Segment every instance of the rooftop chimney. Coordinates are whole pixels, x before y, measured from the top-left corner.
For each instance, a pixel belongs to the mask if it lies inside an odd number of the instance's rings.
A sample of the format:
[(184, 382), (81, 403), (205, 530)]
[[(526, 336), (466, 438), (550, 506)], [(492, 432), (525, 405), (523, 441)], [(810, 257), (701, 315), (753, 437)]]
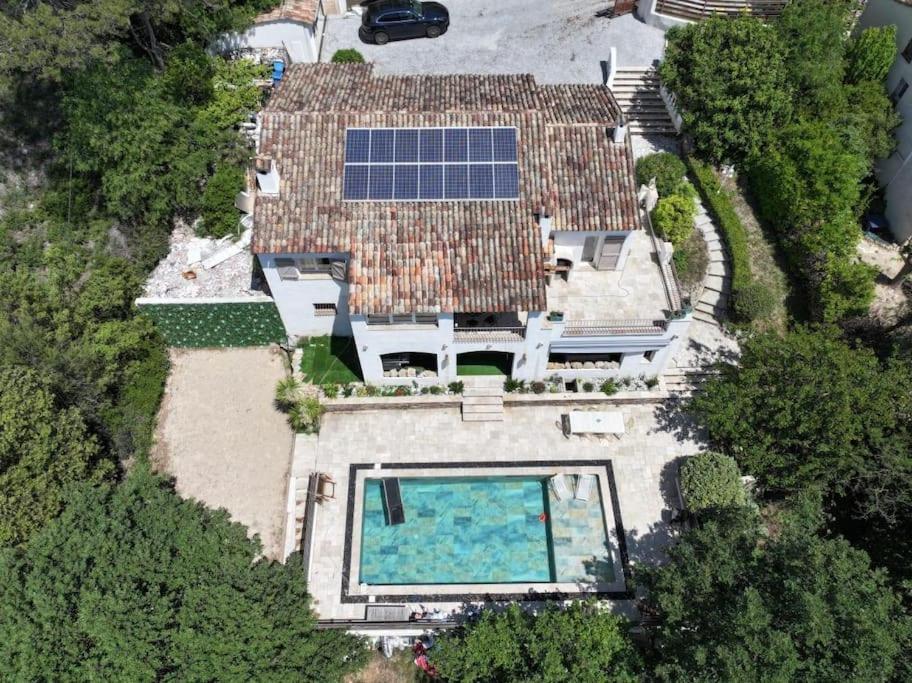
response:
[(542, 207), (539, 212), (539, 224), (541, 232), (541, 236), (542, 246), (546, 246), (550, 237), (552, 226), (552, 220), (545, 207)]
[(275, 161), (267, 157), (256, 157), (254, 162), (257, 184), (261, 193), (268, 195), (277, 195), (279, 192), (279, 175), (276, 166)]
[(627, 124), (622, 114), (618, 120), (613, 132), (613, 142), (615, 143), (622, 144), (626, 138)]

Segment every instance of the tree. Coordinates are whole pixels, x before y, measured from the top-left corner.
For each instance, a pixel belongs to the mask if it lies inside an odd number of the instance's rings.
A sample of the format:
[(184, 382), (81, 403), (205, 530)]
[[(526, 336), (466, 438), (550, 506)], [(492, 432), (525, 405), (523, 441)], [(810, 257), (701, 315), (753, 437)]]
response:
[(660, 66), (660, 74), (664, 84), (676, 95), (686, 129), (693, 137), (696, 150), (713, 161), (739, 161), (763, 149), (774, 131), (790, 119), (791, 102), (783, 51), (778, 35), (761, 22), (743, 16), (735, 19), (712, 18), (702, 22), (672, 29), (667, 34), (668, 42), (664, 60)]
[(316, 631), (303, 574), (294, 557), (285, 565), (258, 560), (259, 544), (246, 538), (244, 526), (230, 522), (225, 511), (210, 511), (198, 503), (180, 499), (164, 481), (140, 467), (119, 486), (81, 487), (61, 516), (36, 535), (23, 551), (0, 550), (0, 677), (9, 680), (337, 680), (364, 662), (366, 653), (359, 640), (341, 631)]
[(687, 240), (694, 230), (694, 221), (696, 214), (696, 204), (691, 196), (673, 194), (660, 198), (652, 214), (652, 219), (656, 229), (664, 238), (676, 246), (680, 246)]
[(736, 461), (728, 455), (712, 452), (705, 452), (687, 459), (681, 467), (680, 478), (682, 493), (688, 509), (694, 512), (698, 512), (712, 508), (742, 507), (748, 505), (749, 499)]
[(643, 567), (637, 577), (647, 590), (646, 608), (659, 618), (654, 633), (657, 679), (664, 681), (833, 681), (842, 680), (879, 681), (902, 680), (904, 650), (909, 646), (912, 624), (886, 582), (885, 573), (870, 568), (868, 557), (841, 539), (822, 539), (816, 532), (820, 501), (800, 500), (799, 509), (784, 514), (778, 535), (763, 539), (756, 514), (747, 509), (731, 509), (711, 516), (685, 534), (669, 549), (667, 565)]
[(894, 62), (897, 49), (896, 40), (896, 26), (889, 25), (881, 27), (872, 27), (865, 30), (857, 37), (849, 42), (847, 52), (846, 81), (851, 84), (857, 84), (867, 81), (883, 84)]
[(685, 181), (686, 169), (683, 161), (677, 156), (668, 152), (658, 152), (639, 158), (636, 164), (636, 177), (638, 185), (648, 185), (654, 177), (656, 181), (656, 188), (661, 198), (677, 193)]
[[(852, 491), (859, 500), (857, 514), (890, 517), (912, 501), (912, 390), (912, 369), (909, 364), (894, 362), (881, 363), (871, 350), (847, 346), (835, 330), (798, 328), (783, 337), (770, 332), (746, 339), (738, 367), (730, 364), (693, 399), (690, 407), (706, 426), (715, 445), (736, 458), (744, 471), (757, 477), (762, 485), (781, 490), (821, 488), (833, 494)], [(864, 494), (872, 482), (879, 482), (879, 492), (874, 501)]]
[(97, 441), (90, 435), (79, 411), (74, 408), (58, 409), (46, 382), (37, 371), (21, 367), (2, 367), (0, 371), (0, 545), (23, 543), (62, 510), (67, 487), (87, 481), (97, 482), (114, 472), (113, 464), (101, 457)]
[(515, 602), (503, 610), (485, 609), (477, 619), (439, 638), (428, 654), (443, 680), (465, 683), (497, 680), (502, 683), (537, 681), (544, 683), (561, 683), (568, 681), (587, 683), (639, 681), (643, 674), (643, 664), (627, 633), (628, 625), (623, 619), (594, 603), (573, 602), (566, 608), (547, 607), (537, 614), (525, 611)]
[(839, 101), (844, 72), (843, 46), (849, 26), (851, 4), (846, 0), (802, 0), (787, 4), (775, 25), (785, 50), (785, 65), (796, 92), (796, 101), (799, 107), (813, 113), (817, 113)]

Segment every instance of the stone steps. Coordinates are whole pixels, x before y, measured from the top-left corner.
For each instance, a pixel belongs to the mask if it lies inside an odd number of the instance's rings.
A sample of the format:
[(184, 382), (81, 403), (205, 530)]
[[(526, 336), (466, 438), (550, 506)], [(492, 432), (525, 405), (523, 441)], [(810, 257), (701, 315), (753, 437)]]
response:
[(660, 80), (654, 66), (620, 67), (615, 74), (612, 87), (612, 92), (627, 120), (631, 133), (636, 135), (649, 134), (677, 134), (660, 93)]
[(462, 403), (462, 418), (464, 422), (484, 422), (503, 421), (503, 386), (495, 386), (488, 384), (476, 384), (464, 387)]

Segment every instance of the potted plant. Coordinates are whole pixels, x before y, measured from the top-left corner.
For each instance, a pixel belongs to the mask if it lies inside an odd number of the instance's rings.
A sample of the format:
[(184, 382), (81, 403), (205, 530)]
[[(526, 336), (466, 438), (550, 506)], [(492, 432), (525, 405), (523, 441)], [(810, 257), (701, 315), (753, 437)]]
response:
[(561, 311), (551, 311), (548, 315), (549, 322), (562, 322), (564, 319), (564, 313)]

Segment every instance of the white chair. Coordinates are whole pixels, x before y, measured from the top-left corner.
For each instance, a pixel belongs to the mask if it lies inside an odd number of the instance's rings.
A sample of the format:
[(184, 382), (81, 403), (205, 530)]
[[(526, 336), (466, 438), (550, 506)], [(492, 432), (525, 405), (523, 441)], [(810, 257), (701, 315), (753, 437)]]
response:
[(594, 475), (588, 474), (578, 474), (576, 481), (576, 485), (574, 493), (575, 499), (582, 501), (588, 501), (590, 497), (595, 477)]
[(556, 474), (550, 478), (550, 482), (552, 490), (559, 501), (565, 500), (570, 498), (571, 494), (567, 484), (565, 475), (561, 474)]

